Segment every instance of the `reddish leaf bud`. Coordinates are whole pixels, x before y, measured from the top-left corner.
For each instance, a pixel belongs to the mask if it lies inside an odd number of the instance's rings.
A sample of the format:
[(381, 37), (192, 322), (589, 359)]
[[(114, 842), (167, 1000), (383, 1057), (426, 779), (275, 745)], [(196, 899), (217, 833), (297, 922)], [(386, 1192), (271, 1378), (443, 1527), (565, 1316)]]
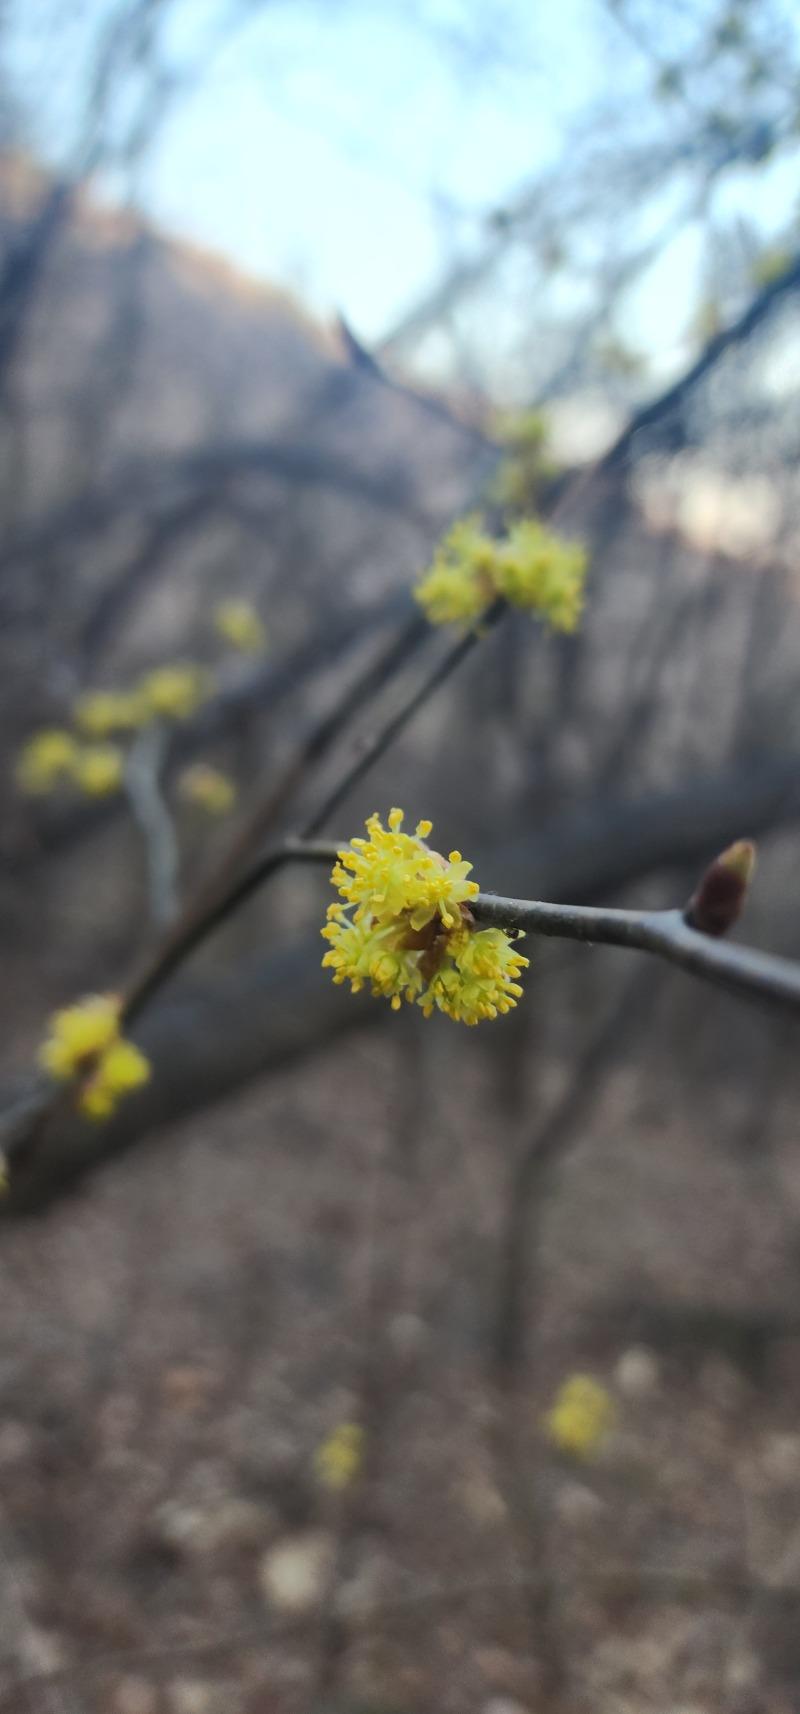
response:
[(688, 924), (700, 932), (715, 937), (723, 936), (735, 923), (743, 910), (756, 862), (756, 848), (750, 840), (738, 840), (730, 846), (708, 866), (684, 914)]

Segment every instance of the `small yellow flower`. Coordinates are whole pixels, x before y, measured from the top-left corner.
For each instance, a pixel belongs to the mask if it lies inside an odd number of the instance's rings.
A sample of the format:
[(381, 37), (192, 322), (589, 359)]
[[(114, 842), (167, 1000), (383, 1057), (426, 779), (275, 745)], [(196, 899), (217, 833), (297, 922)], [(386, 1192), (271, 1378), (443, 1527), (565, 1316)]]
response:
[(550, 1410), (545, 1417), (545, 1429), (549, 1439), (559, 1450), (578, 1459), (588, 1459), (598, 1448), (613, 1426), (615, 1415), (614, 1403), (607, 1389), (592, 1377), (584, 1374), (574, 1374), (563, 1383)]
[(505, 1014), (514, 1007), (523, 990), (517, 979), (529, 961), (517, 951), (509, 934), (501, 928), (464, 931), (456, 938), (451, 936), (449, 950), (452, 962), (445, 963), (433, 976), (426, 995), (421, 1002), (426, 1016), (430, 1016), (435, 1006), (453, 1019), (471, 1025)]
[(236, 801), (237, 791), (234, 782), (221, 771), (205, 763), (197, 763), (184, 771), (179, 780), (179, 791), (183, 800), (213, 816), (221, 816), (230, 812)]
[(188, 718), (205, 699), (211, 689), (211, 678), (208, 672), (193, 664), (177, 664), (156, 669), (144, 677), (139, 686), (138, 694), (151, 717), (180, 720)]
[(77, 748), (75, 740), (68, 731), (56, 728), (41, 730), (28, 739), (21, 751), (17, 762), (16, 777), (20, 789), (28, 795), (40, 795), (48, 792), (70, 776)]
[(124, 759), (122, 751), (113, 744), (96, 744), (83, 747), (76, 752), (72, 768), (72, 776), (76, 786), (88, 796), (104, 796), (113, 794), (121, 788), (124, 775)]
[(101, 1055), (96, 1070), (82, 1088), (78, 1101), (79, 1110), (87, 1117), (101, 1121), (111, 1115), (122, 1097), (149, 1080), (151, 1073), (149, 1062), (136, 1045), (120, 1037)]
[(511, 604), (533, 611), (548, 621), (553, 629), (568, 632), (575, 630), (580, 617), (587, 563), (586, 552), (580, 544), (563, 541), (534, 519), (526, 519), (514, 526), (508, 536), (499, 545), (494, 575), (495, 587)]
[(333, 1491), (341, 1490), (348, 1486), (358, 1474), (363, 1460), (364, 1430), (356, 1423), (343, 1423), (338, 1426), (317, 1449), (314, 1458), (314, 1466), (318, 1478), (323, 1485)]
[(422, 929), (438, 913), (446, 927), (454, 926), (459, 917), (460, 905), (478, 892), (477, 883), (466, 880), (473, 865), (463, 861), (460, 853), (454, 850), (446, 860), (423, 843), (433, 824), (421, 821), (414, 836), (402, 833), (403, 811), (391, 809), (386, 830), (376, 813), (366, 823), (368, 839), (356, 838), (339, 855), (339, 861), (333, 873), (333, 881), (346, 903), (354, 908), (353, 921), (358, 922), (368, 915), (390, 922), (407, 912), (412, 929)]
[(467, 626), (474, 625), (486, 611), (495, 596), (493, 571), (496, 555), (496, 543), (484, 532), (479, 518), (472, 515), (457, 522), (440, 542), (430, 568), (423, 574), (413, 593), (432, 624), (458, 623)]
[(115, 996), (93, 996), (57, 1012), (51, 1020), (50, 1034), (40, 1049), (39, 1062), (50, 1075), (58, 1079), (68, 1079), (85, 1068), (102, 1053), (119, 1037), (119, 1001)]
[(233, 646), (243, 652), (257, 654), (263, 652), (266, 642), (266, 632), (261, 618), (251, 603), (242, 598), (233, 598), (219, 603), (214, 610), (214, 624), (218, 634)]
[(414, 593), (432, 623), (457, 623), (467, 626), (477, 624), (495, 597), (501, 596), (512, 605), (537, 613), (556, 630), (574, 631), (580, 616), (587, 562), (585, 551), (579, 544), (561, 540), (536, 519), (526, 519), (514, 526), (508, 535), (494, 539), (483, 532), (477, 519), (467, 518), (453, 528), (440, 544), (431, 566), (418, 583)]
[(123, 1096), (146, 1081), (150, 1075), (149, 1062), (136, 1046), (120, 1035), (120, 1001), (114, 996), (92, 996), (56, 1013), (51, 1021), (50, 1033), (39, 1051), (39, 1064), (57, 1081), (80, 1079), (77, 1106), (85, 1116), (100, 1120), (109, 1117)]
[(148, 717), (148, 710), (140, 695), (135, 692), (90, 691), (83, 694), (76, 702), (73, 711), (76, 725), (90, 737), (102, 739), (133, 730), (145, 723)]
[(322, 964), (332, 970), (334, 983), (350, 982), (353, 993), (368, 985), (373, 996), (388, 998), (395, 1010), (405, 1001), (419, 1004), (427, 1017), (437, 1008), (455, 1021), (471, 1025), (509, 1011), (523, 991), (516, 979), (529, 962), (516, 951), (513, 937), (502, 929), (477, 930), (468, 905), (479, 889), (468, 877), (472, 866), (455, 850), (445, 858), (426, 844), (433, 824), (421, 820), (413, 836), (402, 832), (403, 811), (392, 809), (386, 829), (376, 814), (366, 821), (368, 839), (356, 838), (341, 852), (331, 878), (343, 902), (331, 904), (322, 936), (330, 943)]

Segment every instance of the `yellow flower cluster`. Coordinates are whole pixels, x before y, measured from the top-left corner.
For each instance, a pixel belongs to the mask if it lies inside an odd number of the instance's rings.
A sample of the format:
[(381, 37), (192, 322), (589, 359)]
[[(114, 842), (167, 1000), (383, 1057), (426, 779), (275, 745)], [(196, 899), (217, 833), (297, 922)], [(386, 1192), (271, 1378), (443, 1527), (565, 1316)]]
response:
[(234, 647), (245, 653), (257, 654), (263, 652), (266, 641), (266, 632), (260, 616), (251, 603), (242, 598), (232, 598), (218, 603), (214, 612), (214, 624), (218, 634)]
[(130, 691), (94, 690), (84, 693), (74, 704), (73, 715), (78, 732), (94, 742), (84, 743), (67, 729), (44, 729), (33, 734), (22, 747), (16, 765), (17, 786), (27, 795), (42, 795), (65, 784), (93, 797), (119, 791), (124, 777), (124, 752), (109, 740), (116, 736), (128, 735), (155, 719), (182, 720), (191, 715), (208, 694), (212, 683), (210, 674), (195, 664), (172, 664), (152, 671)]
[(119, 789), (123, 778), (123, 754), (116, 746), (109, 744), (80, 745), (67, 730), (53, 729), (40, 731), (32, 736), (23, 747), (17, 763), (16, 776), (19, 787), (26, 795), (43, 795), (64, 784), (72, 786), (91, 796), (106, 795)]
[(103, 1121), (112, 1114), (120, 1098), (149, 1079), (151, 1066), (140, 1050), (120, 1035), (120, 1003), (114, 996), (92, 996), (56, 1013), (51, 1021), (50, 1033), (40, 1049), (39, 1060), (44, 1070), (57, 1081), (80, 1078), (79, 1111), (87, 1117)]
[(584, 1374), (574, 1374), (565, 1381), (545, 1419), (545, 1427), (548, 1437), (559, 1450), (578, 1459), (588, 1458), (596, 1451), (613, 1426), (615, 1415), (614, 1403), (607, 1389), (592, 1377)]
[(341, 1423), (319, 1446), (314, 1457), (314, 1467), (318, 1478), (323, 1485), (333, 1491), (341, 1490), (348, 1486), (358, 1474), (363, 1460), (364, 1430), (356, 1423)]
[(562, 541), (536, 519), (526, 519), (516, 524), (500, 546), (495, 577), (496, 589), (512, 604), (540, 614), (556, 630), (569, 633), (576, 629), (581, 613), (587, 562), (585, 550), (579, 543)]
[(175, 663), (158, 668), (145, 675), (133, 689), (125, 691), (87, 691), (77, 701), (72, 712), (76, 725), (89, 736), (101, 739), (142, 728), (155, 718), (184, 719), (191, 715), (208, 694), (211, 681), (208, 671), (192, 663)]
[(476, 625), (494, 598), (502, 595), (509, 603), (538, 614), (557, 630), (574, 631), (580, 617), (587, 562), (584, 548), (576, 543), (563, 541), (535, 519), (520, 521), (505, 537), (493, 538), (485, 532), (479, 518), (471, 517), (458, 522), (442, 540), (431, 565), (415, 588), (415, 596), (433, 624)]
[(517, 979), (529, 961), (517, 952), (511, 935), (500, 929), (477, 930), (467, 904), (480, 889), (468, 877), (473, 867), (455, 850), (446, 859), (425, 843), (433, 824), (420, 820), (414, 836), (402, 832), (403, 811), (392, 809), (385, 829), (378, 814), (366, 821), (368, 839), (358, 838), (340, 852), (331, 878), (343, 901), (330, 905), (323, 935), (330, 943), (323, 960), (338, 984), (349, 980), (353, 993), (368, 985), (373, 995), (388, 998), (395, 1010), (405, 1001), (419, 1004), (427, 1017), (436, 1009), (469, 1026), (511, 1010), (522, 991)]
[(72, 735), (64, 730), (55, 728), (41, 730), (31, 736), (23, 746), (17, 761), (16, 776), (18, 787), (28, 795), (40, 795), (49, 791), (62, 782), (70, 779), (78, 747)]
[(190, 663), (169, 665), (153, 670), (142, 679), (138, 688), (138, 694), (147, 712), (147, 718), (158, 718), (180, 720), (188, 718), (206, 698), (211, 688), (211, 675), (201, 667)]
[(497, 542), (483, 531), (479, 516), (471, 515), (457, 522), (440, 542), (431, 565), (416, 586), (414, 595), (433, 624), (458, 623), (470, 626), (482, 617), (495, 596), (494, 570), (497, 554)]
[(124, 768), (123, 754), (117, 746), (108, 743), (87, 745), (77, 751), (72, 772), (73, 781), (87, 796), (102, 796), (111, 794), (119, 790), (123, 782)]
[(133, 731), (145, 724), (148, 718), (148, 711), (146, 703), (138, 691), (121, 692), (110, 690), (85, 692), (76, 702), (73, 711), (74, 720), (79, 729), (92, 738), (105, 739), (120, 733)]
[(179, 780), (179, 792), (184, 801), (212, 816), (222, 816), (230, 812), (235, 803), (237, 794), (234, 782), (221, 771), (207, 764), (197, 763), (184, 771)]

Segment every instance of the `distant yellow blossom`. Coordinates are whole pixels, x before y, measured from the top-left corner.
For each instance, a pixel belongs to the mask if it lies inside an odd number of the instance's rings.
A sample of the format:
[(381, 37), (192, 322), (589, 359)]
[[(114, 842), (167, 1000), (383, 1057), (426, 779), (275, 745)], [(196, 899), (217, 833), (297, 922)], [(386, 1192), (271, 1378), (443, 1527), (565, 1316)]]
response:
[(471, 1025), (511, 1010), (522, 991), (517, 979), (528, 961), (515, 950), (514, 937), (501, 929), (477, 929), (468, 907), (479, 886), (468, 878), (472, 867), (456, 850), (445, 858), (425, 843), (433, 827), (429, 820), (418, 822), (414, 836), (402, 832), (403, 811), (392, 809), (385, 829), (378, 815), (371, 816), (366, 823), (368, 839), (358, 838), (340, 852), (331, 878), (343, 902), (332, 903), (322, 935), (330, 943), (322, 964), (332, 970), (334, 983), (350, 982), (353, 993), (368, 985), (373, 995), (388, 998), (395, 1010), (405, 1001), (419, 1004), (428, 1017), (436, 1008), (455, 1020)]
[(135, 692), (105, 691), (87, 691), (76, 701), (73, 712), (76, 725), (90, 737), (102, 739), (121, 733), (135, 730), (148, 719), (148, 709), (140, 695)]
[(102, 1121), (111, 1115), (122, 1097), (149, 1080), (151, 1072), (148, 1060), (133, 1043), (121, 1038), (114, 1042), (100, 1058), (97, 1068), (81, 1090), (78, 1103), (79, 1109), (86, 1117)]
[(581, 612), (587, 563), (586, 552), (580, 544), (561, 540), (535, 519), (526, 519), (514, 526), (499, 548), (494, 574), (495, 587), (510, 603), (538, 613), (556, 630), (570, 632), (576, 628)]
[(364, 1430), (356, 1423), (343, 1423), (338, 1426), (317, 1449), (314, 1458), (314, 1467), (319, 1480), (326, 1487), (334, 1491), (345, 1489), (358, 1474), (363, 1460)]
[(457, 623), (467, 626), (474, 624), (487, 610), (495, 596), (493, 573), (496, 556), (496, 543), (484, 530), (479, 517), (471, 515), (454, 524), (439, 544), (430, 567), (417, 584), (414, 593), (429, 620), (434, 624)]
[(72, 776), (76, 786), (88, 796), (102, 796), (109, 795), (119, 790), (123, 782), (124, 772), (124, 759), (122, 751), (113, 744), (96, 744), (83, 747), (77, 750), (72, 764)]
[(545, 1417), (545, 1428), (549, 1438), (559, 1450), (579, 1459), (588, 1458), (596, 1451), (613, 1426), (615, 1411), (613, 1400), (605, 1387), (591, 1376), (576, 1373), (565, 1381), (559, 1391), (552, 1407)]
[(266, 641), (266, 631), (258, 612), (250, 602), (242, 598), (232, 598), (218, 603), (214, 611), (214, 624), (217, 631), (225, 640), (243, 652), (257, 654), (263, 652)]
[(51, 1020), (50, 1034), (40, 1049), (39, 1059), (42, 1066), (50, 1075), (58, 1079), (68, 1079), (84, 1069), (117, 1039), (119, 1034), (119, 1000), (113, 996), (101, 995), (89, 997), (57, 1012)]
[(490, 488), (490, 499), (498, 506), (514, 516), (526, 513), (536, 506), (543, 485), (555, 476), (556, 466), (547, 452), (548, 424), (541, 412), (529, 411), (521, 413), (502, 414), (493, 426), (496, 439), (507, 448), (507, 455), (501, 462)]
[(205, 763), (197, 763), (184, 771), (179, 780), (179, 793), (184, 800), (213, 816), (222, 816), (229, 812), (235, 804), (237, 792), (234, 782), (221, 771)]
[(211, 686), (210, 674), (204, 669), (193, 664), (177, 664), (155, 669), (143, 678), (138, 688), (138, 694), (149, 714), (154, 717), (180, 720), (188, 718), (205, 699), (209, 693)]
[(479, 520), (471, 516), (453, 527), (440, 543), (432, 563), (415, 587), (415, 596), (433, 624), (456, 623), (466, 626), (476, 625), (497, 596), (546, 620), (555, 630), (572, 631), (580, 616), (587, 561), (585, 551), (579, 544), (562, 540), (536, 519), (528, 519), (516, 524), (506, 536), (492, 537), (484, 531)]
[(47, 1073), (58, 1081), (81, 1080), (77, 1106), (85, 1116), (100, 1120), (109, 1117), (121, 1097), (150, 1077), (150, 1064), (137, 1047), (120, 1035), (120, 1002), (116, 996), (101, 995), (89, 997), (57, 1012), (51, 1020), (50, 1033), (40, 1049), (39, 1062)]
[(68, 731), (56, 728), (41, 730), (30, 737), (22, 748), (16, 765), (16, 779), (21, 790), (29, 795), (40, 795), (48, 792), (70, 776), (77, 749), (75, 739)]

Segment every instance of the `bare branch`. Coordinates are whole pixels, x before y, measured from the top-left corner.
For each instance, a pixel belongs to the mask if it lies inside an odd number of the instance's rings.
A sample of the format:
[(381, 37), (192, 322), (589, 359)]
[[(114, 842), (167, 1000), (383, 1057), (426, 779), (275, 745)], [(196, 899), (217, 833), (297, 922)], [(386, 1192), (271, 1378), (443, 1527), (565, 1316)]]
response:
[[(321, 851), (327, 861), (331, 848), (310, 846), (310, 842), (362, 777), (366, 774), (423, 705), (450, 676), (507, 609), (504, 600), (496, 600), (485, 615), (481, 632), (469, 632), (450, 648), (416, 687), (374, 732), (342, 770), (329, 791), (292, 840), (268, 851), (243, 873), (230, 881), (227, 855), (225, 859), (225, 888), (220, 891), (213, 876), (211, 885), (194, 900), (128, 992), (122, 1013), (129, 1022), (187, 957), (211, 932), (292, 858), (317, 860)], [(303, 757), (299, 771), (292, 765), (285, 781), (277, 784), (278, 801), (281, 806), (306, 766)], [(422, 639), (410, 623), (407, 633), (401, 633), (396, 646), (401, 658)], [(321, 754), (321, 744), (314, 745), (315, 756)], [(370, 690), (378, 689), (373, 680)], [(398, 663), (393, 654), (393, 669)]]
[[(480, 924), (593, 944), (605, 944), (649, 952), (677, 965), (692, 974), (751, 998), (761, 998), (790, 1011), (800, 1010), (800, 963), (753, 949), (725, 943), (691, 927), (685, 910), (638, 911), (507, 898), (482, 892), (469, 905), (473, 915)], [(334, 797), (338, 802), (360, 769), (360, 756), (307, 824), (307, 831), (264, 854), (202, 918), (178, 933), (168, 955), (159, 954), (151, 969), (128, 994), (122, 1010), (129, 1022), (188, 955), (206, 936), (289, 861), (333, 863), (344, 842), (313, 841), (310, 836), (328, 816)], [(388, 722), (374, 738), (368, 760), (392, 723)], [(452, 657), (452, 652), (436, 670), (438, 674)]]
[(126, 788), (132, 811), (143, 837), (148, 878), (148, 888), (153, 922), (162, 929), (175, 918), (179, 902), (178, 874), (179, 862), (174, 825), (161, 789), (161, 776), (167, 748), (167, 738), (163, 727), (156, 724), (141, 731), (129, 754), (125, 776)]
[(690, 927), (682, 910), (640, 911), (512, 899), (481, 893), (470, 906), (477, 921), (487, 924), (589, 943), (614, 945), (654, 953), (695, 975), (750, 997), (762, 998), (789, 1010), (800, 1010), (800, 964), (750, 948), (716, 941)]
[(744, 343), (768, 317), (779, 299), (800, 289), (800, 255), (795, 254), (780, 275), (757, 293), (740, 316), (708, 342), (691, 368), (676, 382), (636, 412), (618, 438), (598, 462), (597, 471), (603, 474), (625, 465), (638, 436), (660, 424), (672, 414), (679, 414), (697, 386), (728, 350)]

